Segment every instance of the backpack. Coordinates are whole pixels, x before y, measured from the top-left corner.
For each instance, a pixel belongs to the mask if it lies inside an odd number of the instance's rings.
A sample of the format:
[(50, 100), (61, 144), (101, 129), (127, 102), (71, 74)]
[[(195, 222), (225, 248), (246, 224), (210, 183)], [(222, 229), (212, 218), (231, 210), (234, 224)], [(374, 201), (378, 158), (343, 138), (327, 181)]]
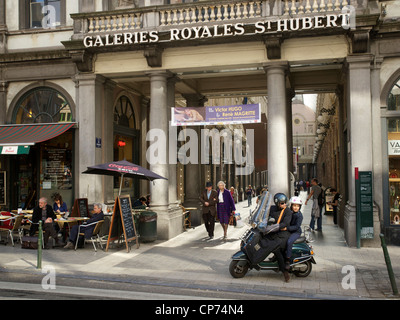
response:
[(321, 189), (321, 191), (318, 197), (318, 205), (320, 206), (324, 205), (325, 201), (325, 190), (322, 189), (322, 187), (320, 187)]

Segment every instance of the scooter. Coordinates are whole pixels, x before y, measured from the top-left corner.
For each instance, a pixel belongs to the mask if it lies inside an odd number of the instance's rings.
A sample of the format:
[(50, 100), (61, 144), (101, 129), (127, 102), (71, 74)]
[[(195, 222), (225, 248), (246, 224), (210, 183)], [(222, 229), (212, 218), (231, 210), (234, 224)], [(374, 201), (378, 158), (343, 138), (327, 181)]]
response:
[[(265, 260), (253, 266), (243, 249), (247, 243), (251, 241), (258, 231), (257, 226), (248, 230), (241, 238), (241, 251), (239, 251), (232, 256), (232, 260), (229, 267), (230, 274), (235, 278), (241, 278), (245, 276), (249, 269), (264, 270), (272, 270), (279, 273), (278, 261), (266, 258)], [(316, 264), (312, 247), (309, 243), (312, 241), (310, 237), (310, 232), (309, 228), (305, 228), (302, 236), (297, 239), (293, 245), (292, 250), (292, 256), (290, 259), (290, 268), (288, 271), (298, 277), (306, 277), (312, 272), (312, 264)]]

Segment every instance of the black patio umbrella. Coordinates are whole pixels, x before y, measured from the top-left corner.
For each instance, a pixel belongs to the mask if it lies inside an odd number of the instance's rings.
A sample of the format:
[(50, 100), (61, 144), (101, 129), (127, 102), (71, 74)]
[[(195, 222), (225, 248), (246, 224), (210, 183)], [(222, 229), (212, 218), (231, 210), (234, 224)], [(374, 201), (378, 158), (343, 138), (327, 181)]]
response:
[(122, 161), (114, 162), (92, 166), (87, 168), (88, 169), (82, 173), (87, 174), (94, 174), (114, 176), (121, 176), (121, 180), (119, 192), (119, 196), (121, 193), (123, 177), (137, 178), (152, 181), (156, 179), (162, 179), (167, 180), (167, 179), (153, 172), (138, 165), (129, 162), (125, 160)]

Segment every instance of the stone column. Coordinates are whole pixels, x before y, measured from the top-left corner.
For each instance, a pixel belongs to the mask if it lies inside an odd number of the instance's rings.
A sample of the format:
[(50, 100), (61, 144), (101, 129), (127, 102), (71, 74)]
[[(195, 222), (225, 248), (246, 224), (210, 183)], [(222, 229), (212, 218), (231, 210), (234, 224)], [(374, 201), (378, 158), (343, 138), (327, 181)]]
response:
[[(146, 152), (148, 145), (146, 140), (146, 136), (148, 131), (148, 119), (150, 100), (146, 97), (143, 96), (141, 100), (140, 121), (141, 138), (140, 142), (141, 150), (141, 156), (140, 165), (143, 167), (148, 169), (148, 164), (146, 158)], [(140, 191), (142, 196), (149, 194), (149, 181), (141, 179), (140, 182)]]
[(0, 0), (0, 54), (3, 53), (5, 53), (7, 50), (7, 34), (6, 15), (6, 5), (5, 0)]
[[(286, 108), (287, 116), (287, 142), (288, 164), (288, 171), (294, 173), (294, 168), (293, 164), (294, 160), (293, 149), (293, 133), (292, 106), (292, 99), (293, 99), (295, 95), (295, 91), (291, 88), (286, 90), (286, 96), (287, 110)], [(288, 194), (289, 199), (293, 194), (294, 196), (294, 190), (291, 190), (292, 186), (290, 183), (291, 180), (289, 175), (288, 179), (289, 181), (289, 191), (292, 194)]]
[(175, 77), (171, 77), (173, 78), (168, 79), (167, 84), (168, 89), (167, 102), (168, 119), (169, 127), (169, 132), (171, 136), (170, 142), (174, 141), (174, 145), (170, 145), (169, 152), (170, 150), (169, 159), (169, 201), (170, 207), (178, 207), (177, 186), (177, 147), (177, 127), (173, 127), (170, 125), (172, 108), (176, 107), (175, 106), (175, 83), (179, 80)]
[(103, 119), (102, 100), (102, 96), (104, 89), (103, 85), (105, 81), (103, 77), (92, 74), (80, 74), (76, 76), (78, 102), (77, 111), (77, 120), (79, 124), (79, 128), (76, 135), (77, 150), (76, 155), (76, 172), (78, 184), (76, 194), (77, 197), (88, 198), (89, 204), (98, 201), (103, 202), (104, 200), (103, 185), (103, 177), (100, 175), (81, 174), (87, 167), (102, 163), (102, 148), (96, 148), (96, 138), (103, 138), (103, 121), (111, 121), (108, 119)]
[[(150, 170), (168, 179), (169, 177), (168, 154), (168, 119), (167, 96), (167, 78), (171, 75), (165, 71), (156, 71), (149, 73), (151, 93), (150, 98), (150, 112), (149, 133), (155, 130), (160, 131), (155, 133), (155, 137), (151, 138), (147, 134), (147, 140), (150, 141), (150, 149), (152, 144), (158, 143), (157, 160), (153, 152), (149, 152), (147, 156), (147, 160), (150, 164)], [(157, 179), (150, 183), (150, 187), (151, 201), (150, 206), (158, 215), (158, 235), (160, 239), (168, 239), (168, 226), (167, 222), (168, 218), (169, 192), (168, 180)]]
[[(103, 122), (102, 145), (102, 163), (106, 163), (114, 161), (114, 120), (114, 95), (115, 83), (109, 80), (107, 80), (104, 84), (103, 96), (101, 105), (102, 105)], [(108, 200), (113, 200), (114, 192), (113, 177), (109, 176), (103, 176), (103, 181), (104, 187), (103, 194), (103, 198), (105, 202)]]
[[(191, 219), (192, 225), (196, 226), (202, 224), (201, 209), (201, 204), (199, 199), (201, 191), (205, 188), (205, 182), (200, 178), (204, 175), (201, 174), (202, 170), (200, 161), (201, 157), (199, 152), (198, 157), (198, 164), (193, 164), (191, 163), (186, 165), (185, 172), (185, 198), (184, 207), (194, 207), (198, 210), (191, 210)], [(183, 96), (187, 102), (187, 107), (199, 107), (204, 106), (204, 104), (208, 99), (199, 94), (188, 94)], [(200, 150), (201, 141), (200, 126), (194, 126), (189, 128), (196, 131), (198, 140), (198, 150)]]
[[(372, 55), (367, 54), (363, 55), (347, 56), (347, 66), (348, 70), (347, 79), (347, 92), (348, 138), (348, 201), (345, 209), (344, 226), (345, 237), (349, 246), (357, 246), (356, 235), (356, 201), (355, 178), (355, 168), (358, 167), (360, 171), (373, 171), (373, 150), (372, 121), (371, 82), (371, 63), (373, 59)], [(379, 233), (379, 225), (377, 230), (374, 231)]]
[(8, 82), (4, 81), (0, 81), (0, 125), (6, 123), (7, 107), (7, 96)]
[(288, 68), (287, 63), (279, 63), (269, 64), (264, 67), (267, 74), (268, 84), (268, 108), (267, 112), (268, 124), (268, 186), (271, 193), (274, 194), (280, 192), (284, 193), (289, 196), (288, 150), (287, 122), (286, 83), (286, 72)]
[[(155, 71), (149, 73), (150, 79), (150, 105), (149, 128), (151, 132), (156, 131), (156, 136), (148, 135), (147, 140), (155, 140), (150, 142), (151, 145), (157, 143), (158, 147), (156, 156), (153, 152), (148, 152), (147, 156), (147, 160), (150, 164), (150, 170), (168, 179), (175, 175), (175, 187), (176, 185), (176, 169), (170, 173), (169, 154), (169, 145), (168, 141), (169, 135), (169, 129), (168, 115), (170, 112), (168, 101), (168, 89), (172, 89), (168, 85), (168, 79), (173, 75), (167, 71)], [(159, 179), (150, 183), (150, 187), (151, 201), (150, 206), (158, 215), (157, 227), (158, 239), (165, 240), (175, 237), (182, 232), (182, 210), (176, 205), (171, 207), (169, 195), (170, 184), (169, 180), (163, 180)], [(149, 150), (152, 150), (150, 145)]]

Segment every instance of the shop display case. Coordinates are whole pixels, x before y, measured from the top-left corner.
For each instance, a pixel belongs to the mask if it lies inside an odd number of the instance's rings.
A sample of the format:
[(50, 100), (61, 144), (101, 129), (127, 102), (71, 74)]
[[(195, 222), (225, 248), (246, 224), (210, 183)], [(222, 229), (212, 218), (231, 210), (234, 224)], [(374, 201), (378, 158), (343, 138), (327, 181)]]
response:
[(389, 177), (389, 190), (390, 202), (389, 200), (390, 208), (390, 224), (393, 225), (400, 225), (400, 172), (397, 172), (397, 170), (394, 170), (390, 172)]

